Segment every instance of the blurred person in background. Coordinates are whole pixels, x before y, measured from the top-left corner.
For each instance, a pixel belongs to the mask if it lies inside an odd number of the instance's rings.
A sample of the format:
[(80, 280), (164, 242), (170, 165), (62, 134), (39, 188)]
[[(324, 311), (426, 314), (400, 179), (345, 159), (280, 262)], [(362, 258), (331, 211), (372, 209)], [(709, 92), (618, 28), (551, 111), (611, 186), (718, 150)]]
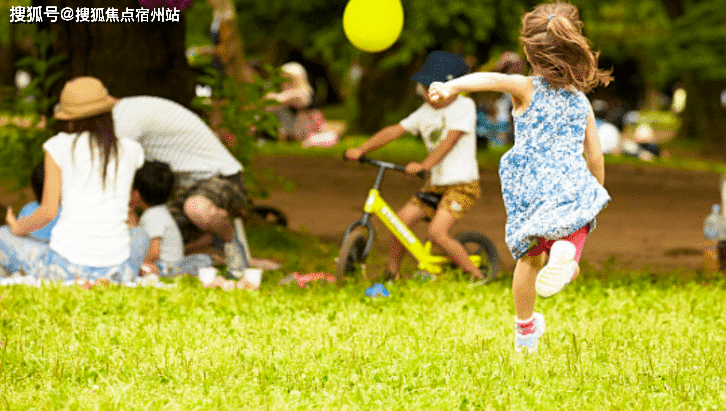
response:
[(620, 149), (621, 137), (620, 130), (613, 124), (606, 120), (608, 112), (608, 103), (602, 100), (594, 100), (592, 103), (597, 128), (603, 153), (606, 154), (620, 154)]

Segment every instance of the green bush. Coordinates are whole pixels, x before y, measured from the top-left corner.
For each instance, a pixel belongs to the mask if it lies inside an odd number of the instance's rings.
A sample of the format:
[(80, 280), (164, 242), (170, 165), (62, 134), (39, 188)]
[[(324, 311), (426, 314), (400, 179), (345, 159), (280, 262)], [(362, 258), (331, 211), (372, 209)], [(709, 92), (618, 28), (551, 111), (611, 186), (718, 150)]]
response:
[(16, 63), (17, 68), (31, 72), (32, 78), (31, 82), (15, 100), (11, 109), (10, 118), (21, 118), (29, 121), (21, 126), (14, 124), (12, 121), (0, 129), (0, 180), (9, 183), (12, 190), (28, 186), (33, 168), (43, 160), (42, 144), (52, 135), (53, 118), (44, 119), (39, 113), (47, 113), (57, 99), (49, 94), (49, 90), (62, 77), (62, 72), (52, 72), (52, 66), (66, 59), (64, 55), (50, 56), (49, 51), (56, 35), (46, 32), (38, 32), (35, 36), (39, 55), (26, 57)]
[[(246, 170), (251, 170), (251, 162), (257, 150), (257, 135), (264, 133), (269, 136), (277, 136), (279, 123), (274, 114), (267, 112), (265, 108), (275, 103), (263, 98), (274, 87), (278, 87), (284, 81), (270, 65), (264, 67), (270, 78), (266, 80), (256, 75), (252, 83), (241, 83), (228, 76), (221, 77), (217, 71), (211, 68), (207, 68), (204, 74), (197, 79), (199, 83), (212, 87), (213, 93), (211, 98), (203, 97), (196, 97), (191, 104), (195, 107), (210, 113), (213, 109), (213, 104), (219, 104), (222, 115), (222, 122), (219, 127), (233, 137), (226, 141), (230, 151), (242, 164)], [(263, 197), (267, 195), (266, 185), (274, 183), (275, 178), (267, 174), (256, 174), (247, 172), (245, 176), (245, 182), (249, 191), (252, 196)]]

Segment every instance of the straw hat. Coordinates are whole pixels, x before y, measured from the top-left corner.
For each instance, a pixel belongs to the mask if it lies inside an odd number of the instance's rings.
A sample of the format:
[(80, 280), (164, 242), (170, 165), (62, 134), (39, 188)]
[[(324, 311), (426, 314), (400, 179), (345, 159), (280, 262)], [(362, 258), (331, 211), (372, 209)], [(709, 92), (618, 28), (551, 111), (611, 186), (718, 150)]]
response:
[(66, 83), (61, 93), (59, 103), (55, 106), (54, 115), (57, 120), (71, 120), (85, 118), (111, 111), (117, 100), (109, 95), (106, 89), (100, 80), (92, 77), (79, 77)]

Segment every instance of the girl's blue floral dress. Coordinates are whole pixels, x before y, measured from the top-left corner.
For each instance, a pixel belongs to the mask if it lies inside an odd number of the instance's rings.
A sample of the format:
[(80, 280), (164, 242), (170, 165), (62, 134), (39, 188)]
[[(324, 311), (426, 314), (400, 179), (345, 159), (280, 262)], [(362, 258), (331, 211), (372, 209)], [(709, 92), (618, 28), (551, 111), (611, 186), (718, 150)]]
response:
[(573, 233), (590, 222), (593, 229), (595, 216), (609, 203), (610, 196), (591, 173), (583, 156), (585, 132), (590, 105), (583, 92), (552, 88), (547, 81), (540, 77), (532, 77), (534, 89), (530, 105), (522, 115), (514, 117), (515, 133), (515, 144), (501, 159), (499, 169), (503, 198), (507, 214), (505, 240), (514, 258), (519, 259), (535, 244), (536, 238), (557, 239)]

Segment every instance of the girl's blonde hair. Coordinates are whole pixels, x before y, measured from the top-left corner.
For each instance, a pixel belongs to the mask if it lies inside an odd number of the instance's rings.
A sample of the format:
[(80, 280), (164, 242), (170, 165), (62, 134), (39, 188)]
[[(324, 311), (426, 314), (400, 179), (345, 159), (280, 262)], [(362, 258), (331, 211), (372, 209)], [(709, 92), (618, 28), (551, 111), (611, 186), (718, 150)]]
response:
[(602, 70), (598, 68), (599, 52), (593, 51), (587, 39), (582, 33), (583, 24), (580, 19), (578, 9), (572, 4), (557, 2), (537, 6), (523, 17), (520, 40), (529, 61), (537, 74), (542, 76), (555, 88), (573, 86), (577, 89), (586, 92), (601, 84), (607, 86), (612, 80), (611, 71)]

